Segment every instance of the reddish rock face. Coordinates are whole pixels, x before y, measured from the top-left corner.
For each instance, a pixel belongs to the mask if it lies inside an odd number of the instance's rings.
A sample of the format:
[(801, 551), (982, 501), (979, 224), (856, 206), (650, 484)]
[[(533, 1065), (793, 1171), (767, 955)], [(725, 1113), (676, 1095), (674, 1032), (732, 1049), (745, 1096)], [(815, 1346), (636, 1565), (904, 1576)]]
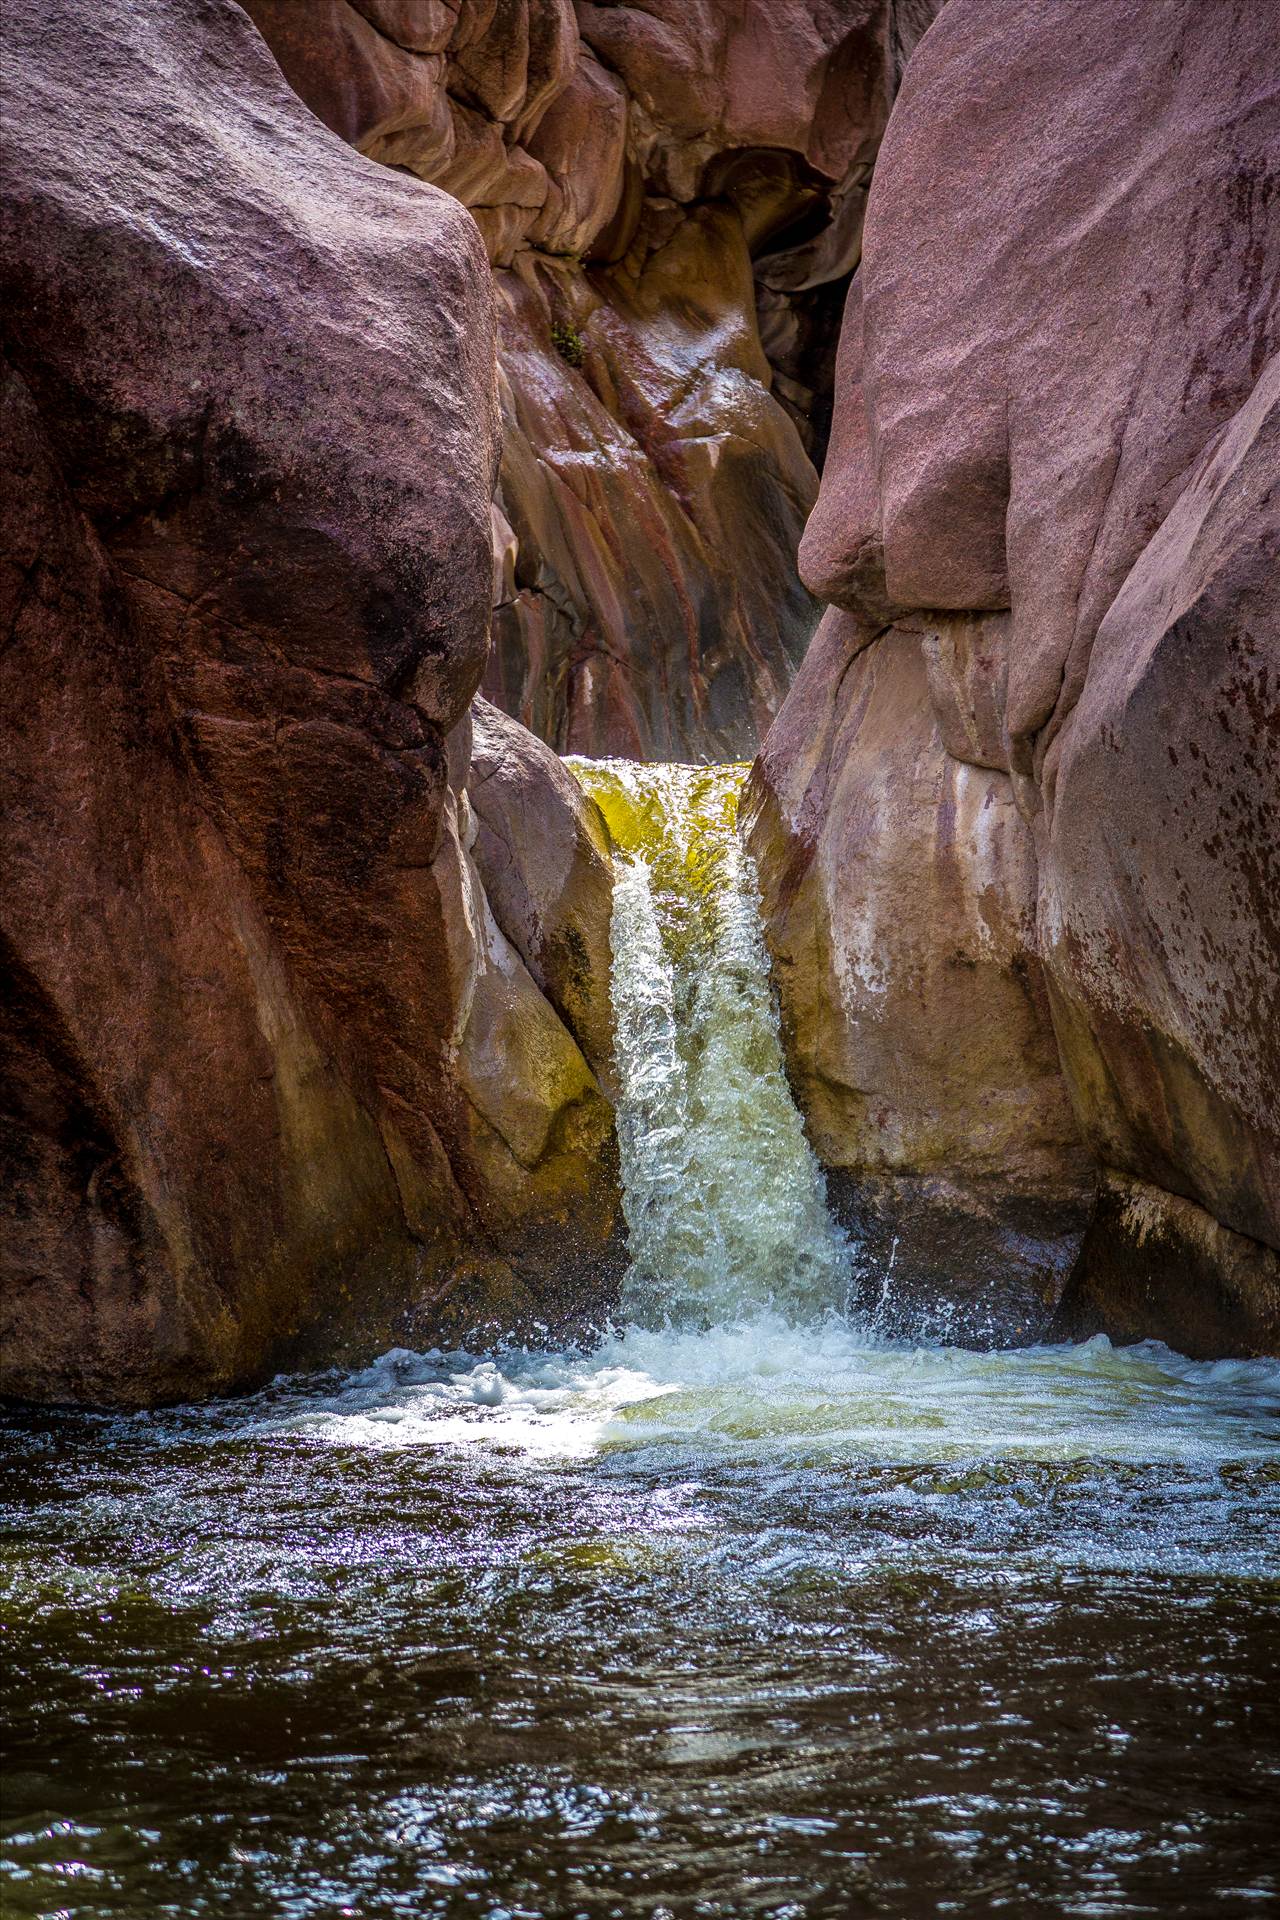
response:
[[(580, 1295), (614, 1218), (609, 1109), (574, 1038), (493, 916), (468, 849), (467, 709), (485, 660), (490, 596), (490, 495), (497, 449), (490, 277), (472, 221), (448, 196), (361, 159), (326, 132), (285, 84), (259, 36), (231, 2), (38, 8), (18, 0), (7, 16), (4, 619), (3, 971), (4, 995), (2, 1390), (40, 1397), (145, 1401), (230, 1387), (271, 1367), (415, 1328), (554, 1315)], [(533, 797), (573, 835), (574, 808), (560, 789)]]
[(553, 751), (484, 699), (477, 699), (472, 708), (473, 745), (466, 791), (476, 826), (472, 853), (494, 916), (537, 984), (577, 1040), (602, 1084), (613, 1090), (613, 1026), (610, 991), (613, 873), (610, 837), (601, 813)]
[[(1208, 441), (1246, 400), (1277, 341), (1268, 207), (1277, 165), (1275, 32), (1254, 8), (1091, 4), (1075, 10), (1070, 29), (1030, 1), (1012, 9), (1001, 31), (1009, 63), (993, 61), (981, 7), (961, 0), (947, 8), (906, 79), (884, 147), (861, 274), (867, 428), (874, 441), (875, 491), (860, 502), (823, 500), (805, 572), (815, 590), (841, 598), (833, 572), (869, 540), (881, 549), (888, 597), (899, 607), (1015, 608), (1009, 723), (1020, 767), (1036, 772), (1077, 698), (1100, 619)], [(850, 447), (839, 484), (846, 492), (865, 463)]]
[(472, 209), (496, 273), (503, 419), (499, 584), (487, 694), (557, 747), (658, 757), (737, 757), (754, 751), (789, 685), (819, 612), (794, 571), (797, 540), (816, 488), (841, 291), (858, 254), (867, 180), (902, 61), (935, 11), (930, 0), (895, 7), (886, 0), (649, 1), (644, 7), (555, 0), (462, 0), (461, 6), (247, 0), (287, 77), (326, 123), (367, 155), (442, 186)]
[(792, 1080), (833, 1204), (860, 1244), (867, 1290), (891, 1325), (919, 1328), (921, 1308), (936, 1309), (952, 1337), (1015, 1342), (1037, 1336), (1057, 1304), (1088, 1218), (1093, 1182), (1063, 1084), (1036, 940), (1036, 865), (1032, 834), (1015, 803), (1009, 777), (948, 753), (932, 706), (926, 653), (941, 637), (897, 626), (881, 632), (836, 609), (828, 612), (755, 768), (747, 795), (750, 843), (759, 867)]
[[(1274, 360), (1225, 433), (1213, 437), (1171, 510), (1139, 557), (1099, 626), (1080, 699), (1059, 737), (1053, 803), (1042, 824), (1041, 930), (1065, 1064), (1090, 1143), (1103, 1163), (1195, 1202), (1232, 1234), (1280, 1246), (1280, 594), (1280, 361)], [(1276, 1263), (1270, 1337), (1279, 1336), (1280, 1266)]]
[[(1161, 1288), (1150, 1254), (1143, 1330), (1204, 1350), (1220, 1338), (1237, 1350), (1280, 1345), (1275, 1291), (1247, 1278), (1274, 1268), (1280, 1237), (1280, 925), (1280, 629), (1277, 612), (1275, 371), (1280, 325), (1278, 54), (1273, 24), (1255, 8), (1092, 1), (1061, 11), (1022, 0), (993, 21), (977, 0), (951, 0), (912, 60), (886, 134), (868, 210), (863, 264), (846, 319), (833, 449), (801, 555), (807, 583), (880, 634), (892, 620), (927, 626), (928, 700), (950, 757), (1011, 773), (1011, 789), (1034, 835), (1038, 955), (1080, 1133), (1098, 1163), (1140, 1184), (1145, 1201), (1101, 1209), (1072, 1285), (1083, 1306), (1071, 1324), (1135, 1326), (1131, 1302), (1109, 1322), (1108, 1286), (1139, 1246), (1160, 1246), (1166, 1272), (1184, 1234), (1190, 1271), (1234, 1273), (1230, 1314), (1194, 1320), (1186, 1286)], [(837, 966), (880, 962), (852, 928), (834, 956), (809, 959), (833, 997)], [(838, 842), (840, 821), (795, 816), (774, 832)], [(861, 888), (890, 887), (896, 848), (882, 846)], [(772, 739), (762, 762), (775, 788), (786, 787)], [(894, 1047), (906, 1016), (888, 1012), (882, 1042)], [(858, 1167), (874, 1164), (850, 1117)], [(977, 1073), (969, 1098), (984, 1103), (991, 1081)], [(785, 709), (776, 737), (794, 737)]]

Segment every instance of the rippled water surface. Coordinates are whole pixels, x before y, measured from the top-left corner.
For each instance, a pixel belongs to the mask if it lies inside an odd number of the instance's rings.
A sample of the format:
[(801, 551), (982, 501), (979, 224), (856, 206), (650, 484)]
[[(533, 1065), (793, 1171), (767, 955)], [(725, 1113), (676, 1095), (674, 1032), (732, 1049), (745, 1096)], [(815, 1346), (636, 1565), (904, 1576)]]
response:
[(612, 946), (621, 1157), (633, 1270), (622, 1296), (627, 1330), (581, 1353), (390, 1354), (357, 1376), (288, 1383), (236, 1404), (146, 1416), (12, 1415), (0, 1438), (7, 1755), (4, 1910), (16, 1916), (478, 1916), (480, 1920), (793, 1920), (871, 1916), (1257, 1915), (1280, 1907), (1280, 1455), (1280, 1364), (1193, 1365), (1162, 1349), (1086, 1346), (985, 1354), (880, 1343), (843, 1313), (886, 1288), (828, 1222), (823, 1181), (788, 1092), (751, 867), (733, 835), (742, 770), (576, 763), (619, 849)]
[(800, 1330), (765, 1315), (734, 1329), (627, 1333), (590, 1354), (390, 1355), (362, 1375), (277, 1387), (245, 1403), (154, 1416), (13, 1416), (3, 1448), (5, 1682), (8, 1725), (5, 1912), (25, 1914), (639, 1916), (1256, 1914), (1276, 1909), (1280, 1710), (1277, 1706), (1280, 1371), (1266, 1363), (1189, 1364), (1159, 1348), (1082, 1347), (987, 1355), (868, 1346), (837, 1320)]

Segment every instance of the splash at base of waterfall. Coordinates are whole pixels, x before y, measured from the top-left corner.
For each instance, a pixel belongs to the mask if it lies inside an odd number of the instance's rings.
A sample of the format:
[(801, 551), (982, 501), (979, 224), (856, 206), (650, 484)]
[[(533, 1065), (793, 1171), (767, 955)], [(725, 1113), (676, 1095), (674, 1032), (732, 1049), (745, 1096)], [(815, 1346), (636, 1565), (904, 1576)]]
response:
[(829, 1218), (822, 1172), (810, 1148), (786, 1079), (754, 869), (736, 834), (737, 805), (747, 766), (698, 767), (571, 759), (568, 765), (605, 815), (618, 852), (612, 927), (612, 990), (620, 1096), (617, 1122), (631, 1267), (622, 1302), (628, 1318), (648, 1323), (721, 1324), (770, 1308), (795, 1321), (848, 1308), (850, 1252)]
[(784, 1077), (751, 873), (732, 832), (742, 771), (610, 765), (582, 767), (620, 846), (614, 924), (621, 1141), (634, 1268), (618, 1325), (587, 1348), (392, 1352), (356, 1374), (278, 1381), (250, 1400), (130, 1416), (12, 1410), (0, 1419), (0, 1574), (8, 1698), (4, 1913), (136, 1920), (140, 1913), (486, 1920), (571, 1914), (585, 1920), (830, 1920), (857, 1915), (1249, 1915), (1275, 1911), (1280, 1633), (1280, 1363), (1189, 1361), (1152, 1344), (1119, 1351), (1107, 1341), (991, 1353), (878, 1339), (844, 1309), (850, 1270)]

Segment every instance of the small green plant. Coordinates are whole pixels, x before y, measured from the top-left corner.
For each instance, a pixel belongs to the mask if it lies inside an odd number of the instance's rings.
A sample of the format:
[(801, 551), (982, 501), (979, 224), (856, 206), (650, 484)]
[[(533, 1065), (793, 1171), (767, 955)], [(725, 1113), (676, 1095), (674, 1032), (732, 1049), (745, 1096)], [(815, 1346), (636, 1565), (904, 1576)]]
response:
[(567, 364), (576, 369), (583, 365), (585, 354), (584, 344), (580, 335), (575, 328), (556, 322), (551, 326), (551, 341), (556, 351)]

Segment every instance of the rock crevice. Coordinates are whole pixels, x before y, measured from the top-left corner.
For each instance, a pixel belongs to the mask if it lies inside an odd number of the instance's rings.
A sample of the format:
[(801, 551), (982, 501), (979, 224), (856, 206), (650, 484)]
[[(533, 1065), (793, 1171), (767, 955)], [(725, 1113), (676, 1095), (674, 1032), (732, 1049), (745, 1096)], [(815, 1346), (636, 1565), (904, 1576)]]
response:
[(497, 15), (479, 0), (396, 8), (392, 46), (383, 10), (334, 0), (303, 10), (291, 0), (247, 0), (288, 79), (328, 126), (368, 156), (444, 188), (472, 210), (495, 273), (503, 419), (500, 548), (508, 549), (485, 693), (560, 750), (691, 759), (750, 755), (779, 707), (818, 616), (795, 571), (795, 553), (825, 444), (840, 300), (859, 253), (867, 180), (903, 61), (936, 8), (871, 0), (726, 8), (716, 0), (650, 0), (643, 6), (522, 0)]

